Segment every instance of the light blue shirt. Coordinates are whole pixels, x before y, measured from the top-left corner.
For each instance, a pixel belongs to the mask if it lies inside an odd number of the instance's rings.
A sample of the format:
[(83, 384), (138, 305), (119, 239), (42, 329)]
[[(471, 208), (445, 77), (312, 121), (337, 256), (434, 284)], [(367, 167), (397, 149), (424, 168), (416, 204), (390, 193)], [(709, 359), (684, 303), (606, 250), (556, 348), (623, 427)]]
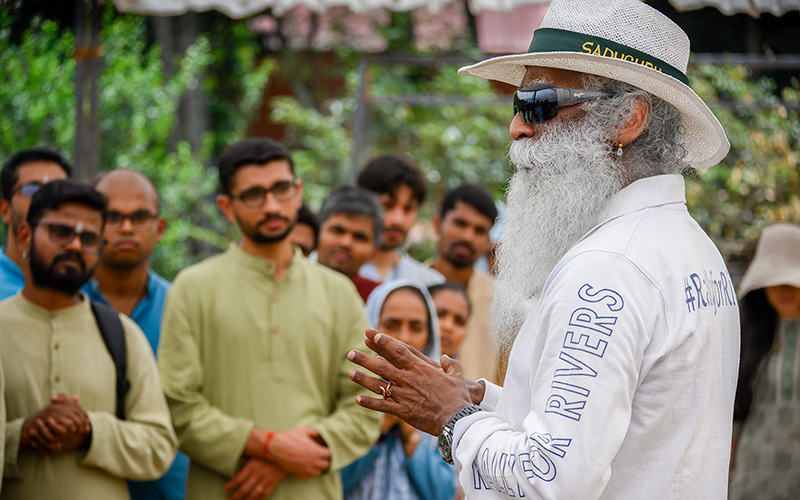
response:
[(368, 279), (379, 282), (386, 282), (404, 279), (422, 283), (426, 286), (429, 286), (445, 282), (445, 278), (438, 272), (412, 258), (406, 252), (400, 251), (401, 258), (397, 265), (392, 269), (385, 279), (382, 278), (375, 265), (371, 262), (366, 263), (359, 269), (359, 275)]
[(0, 247), (0, 301), (17, 294), (24, 287), (25, 277), (20, 268), (8, 256), (5, 251), (5, 246)]
[[(147, 292), (133, 310), (131, 317), (142, 330), (147, 338), (154, 353), (156, 353), (160, 336), (161, 320), (166, 296), (170, 286), (169, 282), (149, 269), (148, 273)], [(183, 500), (185, 496), (185, 491), (189, 462), (188, 457), (182, 453), (178, 453), (175, 460), (170, 468), (160, 480), (146, 482), (128, 481), (131, 496), (131, 500)], [(99, 290), (99, 286), (97, 280), (92, 280), (82, 288), (91, 300), (110, 306)]]

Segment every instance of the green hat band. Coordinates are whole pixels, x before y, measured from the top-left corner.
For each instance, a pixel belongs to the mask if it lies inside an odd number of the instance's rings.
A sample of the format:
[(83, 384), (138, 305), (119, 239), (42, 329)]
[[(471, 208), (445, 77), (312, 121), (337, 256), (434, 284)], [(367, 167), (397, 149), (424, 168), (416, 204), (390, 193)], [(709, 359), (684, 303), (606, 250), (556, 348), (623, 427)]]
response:
[(673, 77), (689, 86), (689, 80), (683, 72), (663, 61), (650, 55), (624, 45), (603, 38), (555, 28), (540, 28), (535, 31), (534, 36), (527, 53), (558, 52), (573, 52), (613, 58), (637, 63)]

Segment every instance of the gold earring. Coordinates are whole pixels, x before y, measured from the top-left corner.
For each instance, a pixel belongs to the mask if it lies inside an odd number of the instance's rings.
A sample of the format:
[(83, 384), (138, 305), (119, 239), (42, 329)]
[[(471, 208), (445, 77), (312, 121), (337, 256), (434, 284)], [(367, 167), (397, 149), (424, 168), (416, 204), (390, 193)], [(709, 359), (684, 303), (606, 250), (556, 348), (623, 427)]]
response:
[(623, 148), (623, 144), (621, 143), (619, 143), (616, 152), (616, 156), (618, 157), (622, 157), (624, 153)]

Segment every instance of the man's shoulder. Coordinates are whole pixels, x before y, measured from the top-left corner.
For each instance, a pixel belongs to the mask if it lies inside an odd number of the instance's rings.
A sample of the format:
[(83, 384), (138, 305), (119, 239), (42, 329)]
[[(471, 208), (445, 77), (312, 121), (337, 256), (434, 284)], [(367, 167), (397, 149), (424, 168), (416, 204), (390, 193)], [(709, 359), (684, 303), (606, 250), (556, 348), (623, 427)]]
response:
[(177, 285), (179, 282), (201, 280), (215, 276), (220, 276), (220, 270), (229, 265), (228, 252), (223, 252), (207, 258), (201, 261), (183, 268), (176, 276), (174, 282), (167, 286)]
[(403, 253), (398, 268), (398, 272), (397, 279), (408, 279), (421, 282), (428, 286), (446, 281), (443, 275), (437, 271), (422, 263), (407, 254)]
[(302, 272), (307, 274), (312, 282), (327, 289), (344, 289), (342, 288), (352, 289), (354, 286), (353, 282), (343, 274), (318, 263), (309, 261), (308, 259), (295, 257), (296, 263)]
[(168, 290), (171, 285), (171, 283), (167, 280), (154, 271), (151, 268), (148, 272), (149, 280), (148, 285), (151, 289), (154, 288), (165, 291)]
[(14, 294), (5, 298), (0, 299), (0, 317), (8, 318), (8, 314), (14, 311), (18, 310), (19, 293)]

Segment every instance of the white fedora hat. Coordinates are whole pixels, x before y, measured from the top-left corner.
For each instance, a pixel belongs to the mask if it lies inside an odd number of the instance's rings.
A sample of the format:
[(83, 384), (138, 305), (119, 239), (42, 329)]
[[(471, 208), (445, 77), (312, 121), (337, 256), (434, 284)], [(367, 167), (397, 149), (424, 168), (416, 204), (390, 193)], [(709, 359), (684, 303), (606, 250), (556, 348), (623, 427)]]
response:
[(759, 240), (754, 258), (740, 282), (738, 295), (740, 299), (752, 291), (771, 286), (788, 285), (800, 288), (800, 226), (788, 223), (776, 223), (765, 227)]
[(689, 86), (686, 71), (689, 55), (689, 41), (682, 29), (661, 13), (638, 0), (553, 0), (539, 28), (535, 31), (528, 53), (495, 57), (458, 70), (460, 75), (470, 75), (520, 86), (528, 66), (551, 67), (601, 76), (628, 83), (657, 96), (675, 106), (683, 116), (683, 126), (688, 154), (686, 160), (694, 169), (706, 169), (716, 164), (726, 156), (730, 146), (722, 126), (708, 107)]

